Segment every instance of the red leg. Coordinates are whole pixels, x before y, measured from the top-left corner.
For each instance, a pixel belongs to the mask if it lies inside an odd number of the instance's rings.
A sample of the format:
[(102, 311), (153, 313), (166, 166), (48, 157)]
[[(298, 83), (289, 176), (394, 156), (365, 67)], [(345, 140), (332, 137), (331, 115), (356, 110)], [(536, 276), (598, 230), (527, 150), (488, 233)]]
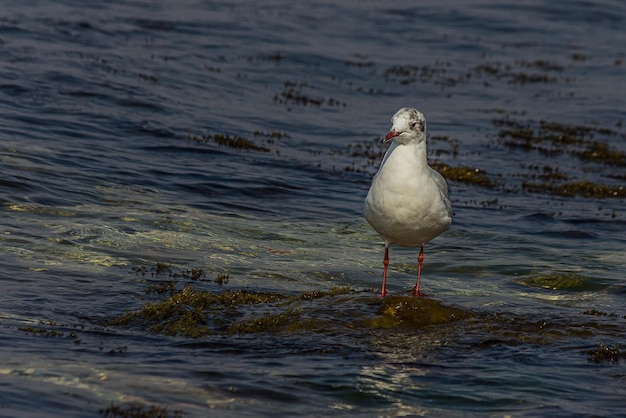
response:
[(385, 297), (387, 292), (386, 291), (386, 282), (387, 270), (389, 262), (388, 251), (388, 244), (386, 244), (385, 247), (385, 252), (383, 264), (384, 264), (384, 268), (382, 285), (381, 290), (381, 297)]
[(417, 279), (416, 284), (412, 291), (412, 294), (416, 296), (424, 296), (424, 294), (419, 291), (420, 280), (422, 263), (424, 258), (423, 245), (422, 245), (420, 249), (420, 252), (418, 256), (418, 262)]

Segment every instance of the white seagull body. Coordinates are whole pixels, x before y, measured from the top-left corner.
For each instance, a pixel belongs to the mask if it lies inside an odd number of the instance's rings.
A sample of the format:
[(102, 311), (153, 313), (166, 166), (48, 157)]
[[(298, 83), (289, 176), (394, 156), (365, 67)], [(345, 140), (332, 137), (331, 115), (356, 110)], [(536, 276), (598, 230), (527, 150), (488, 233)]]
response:
[(392, 129), (385, 137), (384, 142), (393, 141), (386, 153), (378, 171), (372, 181), (365, 203), (365, 217), (368, 222), (385, 241), (384, 271), (381, 295), (385, 297), (389, 245), (394, 244), (407, 247), (420, 247), (420, 253), (418, 257), (418, 272), (416, 285), (413, 290), (413, 294), (420, 296), (419, 284), (423, 254), (423, 245), (447, 230), (452, 222), (452, 210), (448, 195), (448, 187), (443, 177), (428, 165), (426, 144), (425, 121), (424, 115), (415, 109), (401, 108), (392, 118)]

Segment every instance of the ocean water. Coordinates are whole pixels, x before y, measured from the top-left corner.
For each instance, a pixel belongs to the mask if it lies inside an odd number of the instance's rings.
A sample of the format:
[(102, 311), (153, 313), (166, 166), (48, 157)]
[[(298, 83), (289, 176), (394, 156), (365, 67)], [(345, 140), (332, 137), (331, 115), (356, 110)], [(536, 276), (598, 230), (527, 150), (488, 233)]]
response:
[[(124, 411), (159, 409), (164, 416), (479, 416), (624, 416), (626, 412), (626, 131), (624, 127), (626, 79), (626, 6), (620, 1), (453, 1), (237, 2), (184, 1), (49, 2), (8, 0), (0, 9), (0, 417), (124, 416)], [(455, 216), (450, 230), (426, 245), (422, 284), (426, 298), (408, 297), (416, 272), (416, 249), (392, 247), (387, 297), (377, 296), (382, 274), (383, 242), (362, 218), (364, 197), (386, 147), (381, 142), (395, 110), (415, 106), (427, 116), (430, 162), (447, 177)], [(173, 327), (169, 314), (197, 314), (195, 334)], [(147, 316), (148, 308), (171, 302), (168, 312)], [(190, 300), (211, 299), (200, 311)]]

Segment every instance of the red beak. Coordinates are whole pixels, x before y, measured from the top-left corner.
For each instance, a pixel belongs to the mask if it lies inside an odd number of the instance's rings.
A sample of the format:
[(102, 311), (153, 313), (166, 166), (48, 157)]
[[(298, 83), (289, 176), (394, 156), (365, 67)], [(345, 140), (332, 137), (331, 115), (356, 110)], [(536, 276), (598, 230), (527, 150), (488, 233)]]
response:
[(383, 141), (384, 143), (388, 142), (394, 138), (400, 135), (400, 133), (398, 132), (391, 131), (389, 132), (388, 132)]

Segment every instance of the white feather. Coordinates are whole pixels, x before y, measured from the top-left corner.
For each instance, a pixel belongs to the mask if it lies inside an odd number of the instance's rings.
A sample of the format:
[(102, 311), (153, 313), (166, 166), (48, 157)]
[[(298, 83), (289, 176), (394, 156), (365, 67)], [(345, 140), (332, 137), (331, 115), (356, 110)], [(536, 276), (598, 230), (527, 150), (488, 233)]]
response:
[(448, 229), (452, 220), (452, 210), (448, 195), (448, 187), (443, 177), (429, 166), (427, 162), (425, 127), (425, 120), (423, 115), (415, 109), (402, 108), (392, 118), (392, 129), (388, 136), (393, 135), (393, 142), (386, 153), (379, 169), (373, 180), (365, 202), (365, 217), (368, 222), (388, 244), (395, 244), (408, 247), (418, 247), (433, 239)]

